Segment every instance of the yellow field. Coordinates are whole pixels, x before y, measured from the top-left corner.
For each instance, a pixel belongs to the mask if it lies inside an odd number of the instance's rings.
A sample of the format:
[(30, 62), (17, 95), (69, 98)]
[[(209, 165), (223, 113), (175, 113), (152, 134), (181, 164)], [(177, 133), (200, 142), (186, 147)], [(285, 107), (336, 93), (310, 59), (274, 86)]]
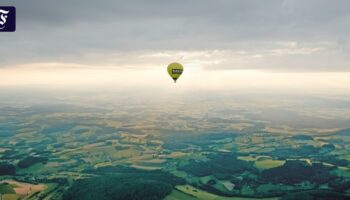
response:
[(184, 193), (177, 190), (172, 190), (171, 194), (167, 196), (164, 200), (198, 200), (198, 199), (194, 197)]
[(3, 200), (17, 200), (22, 196), (15, 194), (4, 194), (2, 197)]
[(139, 169), (148, 170), (158, 170), (162, 168), (160, 167), (153, 167), (149, 166), (135, 165), (131, 165), (131, 167)]
[(263, 170), (277, 167), (282, 166), (285, 162), (286, 161), (276, 160), (263, 160), (259, 161), (255, 161), (254, 165), (258, 168)]
[(10, 184), (13, 188), (13, 189), (16, 194), (5, 194), (1, 197), (3, 197), (3, 200), (14, 200), (21, 199), (30, 195), (36, 192), (42, 191), (46, 189), (46, 186), (42, 184), (37, 185), (26, 183), (16, 181), (12, 180), (3, 180), (5, 181), (1, 181), (0, 184), (5, 183), (6, 183)]
[(255, 157), (255, 158), (251, 156), (238, 156), (237, 158), (241, 160), (248, 161), (256, 161), (258, 158), (259, 157)]

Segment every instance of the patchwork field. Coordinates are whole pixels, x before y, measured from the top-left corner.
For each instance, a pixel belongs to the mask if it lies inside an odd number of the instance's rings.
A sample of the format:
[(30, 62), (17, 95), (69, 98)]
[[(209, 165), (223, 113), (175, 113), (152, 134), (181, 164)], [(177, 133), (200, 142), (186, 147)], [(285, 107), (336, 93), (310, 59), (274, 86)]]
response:
[[(275, 120), (291, 111), (275, 105), (273, 113), (254, 103), (244, 102), (235, 103), (231, 100), (220, 99), (213, 101), (184, 102), (169, 106), (165, 100), (162, 106), (137, 101), (113, 102), (108, 102), (109, 107), (98, 106), (102, 103), (75, 104), (67, 105), (61, 102), (56, 106), (51, 105), (35, 106), (12, 106), (0, 104), (0, 192), (3, 199), (81, 200), (98, 199), (138, 199), (137, 193), (151, 199), (182, 200), (247, 200), (256, 199), (271, 200), (278, 199), (313, 198), (318, 195), (333, 199), (348, 199), (350, 194), (350, 129), (331, 127), (325, 128), (292, 126), (292, 124), (277, 124)], [(322, 119), (334, 117), (326, 112), (322, 112)], [(319, 119), (307, 116), (311, 123)], [(175, 107), (177, 114), (172, 113)]]

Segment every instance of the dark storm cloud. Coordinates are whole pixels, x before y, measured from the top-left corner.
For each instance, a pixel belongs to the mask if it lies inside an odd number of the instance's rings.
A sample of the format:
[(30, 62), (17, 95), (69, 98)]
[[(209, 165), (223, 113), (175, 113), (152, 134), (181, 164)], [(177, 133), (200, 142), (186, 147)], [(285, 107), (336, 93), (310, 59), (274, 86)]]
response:
[[(102, 58), (98, 60), (98, 55), (104, 56), (120, 52), (139, 52), (181, 51), (226, 50), (234, 52), (242, 51), (251, 56), (258, 55), (263, 59), (252, 64), (246, 62), (242, 65), (230, 61), (228, 53), (225, 58), (222, 65), (207, 66), (212, 69), (251, 68), (283, 70), (293, 70), (300, 68), (312, 71), (324, 70), (335, 71), (350, 70), (349, 48), (350, 30), (350, 1), (346, 0), (333, 1), (329, 0), (290, 0), (286, 1), (276, 0), (257, 1), (249, 0), (180, 0), (176, 1), (164, 0), (140, 0), (136, 1), (114, 0), (94, 1), (82, 0), (19, 0), (3, 2), (2, 5), (15, 5), (17, 9), (18, 21), (16, 34), (0, 34), (0, 63), (4, 66), (15, 63), (42, 62), (60, 62), (97, 63), (104, 64)], [(95, 60), (89, 59), (89, 55), (93, 55)], [(280, 54), (272, 54), (278, 50)], [(310, 53), (304, 49), (311, 49)], [(295, 45), (288, 46), (289, 42)]]

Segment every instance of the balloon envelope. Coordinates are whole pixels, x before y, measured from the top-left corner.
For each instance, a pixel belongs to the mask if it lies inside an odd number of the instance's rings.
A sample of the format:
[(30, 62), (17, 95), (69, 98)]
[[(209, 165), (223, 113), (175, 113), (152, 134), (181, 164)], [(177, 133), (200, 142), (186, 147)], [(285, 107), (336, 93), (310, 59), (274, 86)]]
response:
[(179, 63), (171, 63), (170, 65), (169, 63), (167, 70), (169, 74), (174, 81), (175, 83), (176, 81), (181, 75), (183, 71), (183, 66)]

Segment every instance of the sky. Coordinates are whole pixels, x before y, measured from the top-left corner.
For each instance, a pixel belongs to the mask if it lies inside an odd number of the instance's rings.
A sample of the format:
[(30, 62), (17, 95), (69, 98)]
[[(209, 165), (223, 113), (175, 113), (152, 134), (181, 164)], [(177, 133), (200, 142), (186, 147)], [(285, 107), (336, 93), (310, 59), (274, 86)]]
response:
[(105, 0), (101, 1), (81, 0), (18, 0), (12, 1), (4, 0), (0, 5), (15, 5), (17, 10), (17, 29), (15, 33), (0, 33), (0, 86), (37, 85), (91, 85), (142, 86), (163, 86), (170, 89), (171, 80), (166, 73), (165, 67), (171, 62), (181, 62), (186, 68), (178, 83), (179, 87), (220, 89), (240, 87), (256, 88), (267, 87), (338, 91), (343, 92), (350, 90), (350, 0), (267, 0), (263, 1), (251, 0), (179, 0), (175, 1), (165, 0)]

